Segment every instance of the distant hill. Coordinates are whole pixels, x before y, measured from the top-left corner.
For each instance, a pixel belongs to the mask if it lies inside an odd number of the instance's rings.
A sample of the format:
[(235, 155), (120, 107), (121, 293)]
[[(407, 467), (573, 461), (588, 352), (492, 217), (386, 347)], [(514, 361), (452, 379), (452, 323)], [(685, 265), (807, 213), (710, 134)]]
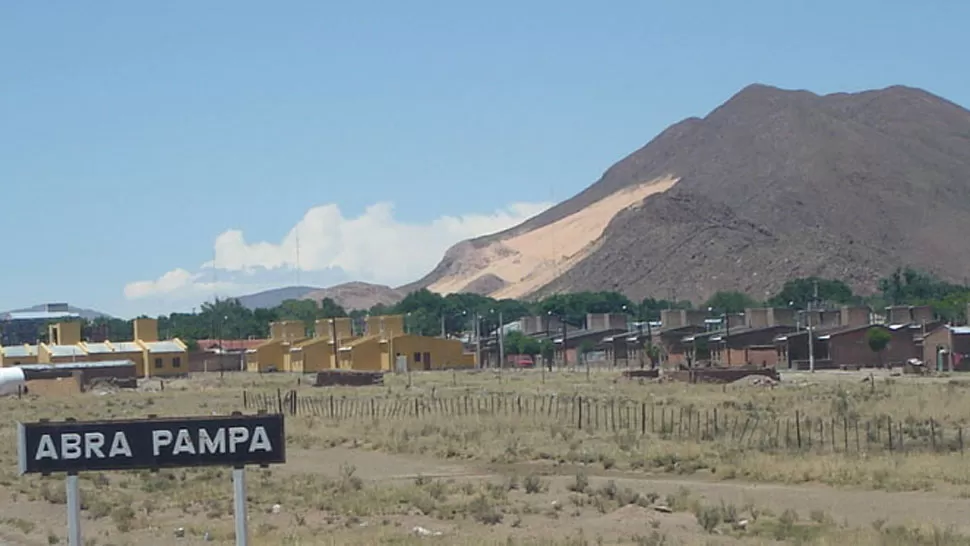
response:
[(253, 294), (235, 297), (242, 306), (251, 309), (276, 307), (284, 301), (292, 299), (302, 299), (309, 293), (320, 290), (320, 287), (298, 286), (290, 286), (263, 291)]
[(574, 197), (507, 231), (458, 243), (426, 277), (401, 289), (425, 287), (440, 293), (472, 291), (499, 297), (534, 297), (562, 291), (619, 290), (632, 297), (687, 298), (699, 303), (718, 290), (741, 290), (760, 299), (778, 290), (787, 279), (814, 276), (843, 279), (859, 292), (875, 291), (877, 279), (904, 265), (933, 273), (946, 280), (962, 282), (970, 268), (970, 141), (970, 110), (923, 90), (900, 86), (863, 92), (823, 95), (756, 84), (748, 86), (703, 118), (690, 118), (671, 126), (641, 148), (609, 168), (598, 181)]
[(403, 298), (404, 294), (388, 286), (359, 282), (350, 282), (323, 289), (317, 290), (305, 295), (303, 299), (312, 299), (318, 301), (326, 298), (330, 298), (347, 310), (366, 310), (378, 304), (388, 306), (396, 304)]
[(248, 295), (237, 297), (241, 305), (250, 309), (276, 307), (284, 301), (291, 299), (310, 299), (319, 301), (325, 298), (330, 298), (347, 310), (362, 309), (368, 309), (377, 304), (392, 305), (403, 299), (403, 294), (391, 287), (361, 282), (350, 282), (327, 288), (300, 286), (279, 288)]
[[(93, 320), (99, 318), (115, 318), (110, 315), (96, 310), (71, 306), (68, 306), (69, 312), (76, 313), (82, 318), (89, 320)], [(27, 308), (23, 308), (0, 312), (0, 317), (9, 313), (32, 312), (38, 312), (45, 311), (46, 308), (44, 304), (40, 304)]]

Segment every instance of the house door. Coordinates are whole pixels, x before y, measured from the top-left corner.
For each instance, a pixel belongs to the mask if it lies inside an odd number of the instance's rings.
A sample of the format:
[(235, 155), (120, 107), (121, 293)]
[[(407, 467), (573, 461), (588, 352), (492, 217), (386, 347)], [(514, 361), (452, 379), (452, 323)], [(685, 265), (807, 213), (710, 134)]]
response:
[(424, 352), (423, 355), (422, 362), (423, 360), (424, 370), (429, 371), (431, 370), (431, 356), (429, 352)]

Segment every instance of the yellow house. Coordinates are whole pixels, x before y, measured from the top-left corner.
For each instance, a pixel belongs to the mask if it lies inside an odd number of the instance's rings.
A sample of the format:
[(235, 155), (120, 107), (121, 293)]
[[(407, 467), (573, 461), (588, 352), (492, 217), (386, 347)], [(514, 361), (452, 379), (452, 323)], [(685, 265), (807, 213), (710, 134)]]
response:
[(474, 355), (465, 353), (462, 343), (458, 340), (444, 339), (432, 337), (405, 335), (394, 335), (386, 337), (378, 335), (370, 335), (341, 345), (338, 351), (340, 369), (347, 369), (373, 371), (394, 371), (397, 359), (406, 364), (406, 369), (415, 370), (433, 370), (463, 368), (471, 368), (475, 366)]
[(147, 374), (145, 363), (145, 348), (137, 342), (131, 341), (126, 342), (107, 342), (106, 345), (109, 345), (113, 351), (111, 360), (130, 360), (135, 364), (136, 374), (139, 377), (145, 377)]
[(385, 338), (391, 335), (400, 335), (405, 333), (405, 324), (403, 315), (391, 315), (387, 316), (371, 316), (366, 318), (366, 331), (367, 335), (378, 335)]
[(292, 368), (290, 353), (290, 348), (302, 341), (302, 339), (293, 342), (281, 339), (270, 339), (258, 345), (252, 352), (247, 353), (247, 370), (253, 372), (284, 371)]
[(38, 364), (38, 347), (34, 345), (28, 345), (23, 345), (9, 346), (0, 348), (0, 367), (11, 366)]
[(113, 361), (118, 360), (115, 348), (108, 342), (99, 343), (83, 342), (76, 344), (85, 352), (87, 356), (85, 360), (91, 362)]
[(339, 363), (338, 368), (351, 370), (363, 370), (378, 371), (382, 369), (381, 348), (381, 338), (377, 335), (370, 335), (363, 337), (354, 339), (340, 346), (338, 350)]
[(381, 342), (382, 355), (381, 360), (382, 370), (395, 370), (394, 363), (399, 359), (406, 360), (408, 370), (433, 370), (463, 368), (471, 368), (475, 367), (474, 354), (465, 353), (462, 343), (458, 340), (412, 335), (397, 335)]
[(158, 341), (136, 341), (143, 348), (144, 354), (145, 377), (160, 377), (184, 375), (188, 373), (188, 355), (187, 346), (178, 338), (172, 340)]
[(314, 373), (323, 370), (333, 368), (333, 343), (329, 337), (315, 337), (290, 347), (290, 371), (297, 373)]
[(78, 345), (57, 345), (42, 343), (38, 345), (37, 363), (42, 364), (55, 364), (79, 362), (87, 361), (87, 353)]
[(307, 338), (306, 330), (306, 326), (303, 321), (293, 320), (291, 321), (278, 321), (270, 323), (270, 339), (277, 339), (291, 341), (301, 340)]
[(69, 322), (59, 322), (48, 325), (48, 340), (51, 345), (78, 345), (81, 341), (81, 322), (73, 321)]

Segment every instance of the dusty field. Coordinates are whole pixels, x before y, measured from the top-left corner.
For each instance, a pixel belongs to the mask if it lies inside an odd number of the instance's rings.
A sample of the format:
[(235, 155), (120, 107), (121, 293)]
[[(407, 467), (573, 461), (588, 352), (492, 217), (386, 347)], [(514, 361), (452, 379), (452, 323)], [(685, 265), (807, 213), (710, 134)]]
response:
[[(768, 544), (970, 544), (970, 477), (962, 454), (933, 452), (850, 454), (817, 450), (794, 454), (764, 448), (646, 433), (581, 430), (552, 418), (484, 415), (400, 417), (392, 420), (330, 419), (302, 414), (287, 417), (289, 463), (249, 473), (250, 527), (255, 544)], [(389, 378), (385, 387), (317, 390), (286, 376), (211, 376), (168, 382), (163, 393), (150, 383), (137, 392), (104, 392), (57, 399), (0, 399), (0, 409), (8, 418), (0, 429), (0, 545), (63, 544), (65, 515), (63, 479), (16, 476), (15, 420), (227, 413), (242, 408), (242, 391), (273, 394), (279, 389), (296, 389), (302, 396), (407, 397), (489, 391), (537, 394), (582, 392), (584, 396), (620, 396), (657, 403), (691, 404), (698, 408), (748, 407), (752, 411), (795, 412), (933, 418), (942, 425), (958, 426), (970, 417), (965, 385), (957, 378), (893, 378), (877, 375), (874, 387), (859, 374), (800, 374), (773, 388), (745, 385), (715, 386), (616, 382), (617, 374), (604, 371), (587, 376), (583, 373), (419, 374)], [(232, 544), (231, 480), (227, 469), (82, 474), (85, 540), (92, 545)], [(185, 538), (175, 538), (176, 528), (185, 528)]]

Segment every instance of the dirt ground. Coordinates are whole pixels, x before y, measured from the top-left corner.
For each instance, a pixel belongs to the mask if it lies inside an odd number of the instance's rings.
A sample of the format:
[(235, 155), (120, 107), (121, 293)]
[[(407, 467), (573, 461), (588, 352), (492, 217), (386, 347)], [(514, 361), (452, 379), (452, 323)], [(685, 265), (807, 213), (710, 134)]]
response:
[[(961, 453), (795, 453), (775, 452), (647, 434), (630, 436), (603, 428), (579, 432), (554, 420), (495, 415), (476, 417), (445, 415), (382, 421), (329, 419), (301, 414), (287, 418), (288, 462), (282, 466), (247, 471), (249, 531), (255, 545), (441, 544), (446, 545), (526, 544), (541, 545), (633, 544), (637, 546), (746, 544), (968, 545), (970, 532), (970, 482)], [(885, 371), (872, 372), (875, 383), (864, 383), (870, 372), (785, 373), (778, 388), (623, 382), (613, 372), (598, 371), (590, 378), (584, 373), (439, 374), (415, 375), (413, 387), (405, 378), (389, 377), (385, 388), (332, 390), (342, 396), (459, 391), (564, 392), (635, 397), (648, 402), (727, 408), (750, 407), (774, 412), (847, 411), (874, 417), (898, 408), (896, 418), (912, 414), (937, 418), (938, 423), (970, 420), (965, 380), (953, 377), (896, 379)], [(0, 546), (65, 545), (66, 521), (63, 477), (17, 477), (14, 421), (77, 415), (79, 419), (221, 413), (240, 408), (241, 388), (275, 395), (277, 388), (293, 388), (292, 378), (242, 375), (235, 377), (204, 376), (168, 382), (163, 392), (148, 381), (136, 392), (107, 391), (60, 398), (0, 399), (0, 407), (11, 419), (0, 424)], [(232, 483), (227, 469), (211, 468), (150, 473), (81, 473), (85, 546), (159, 546), (233, 543)], [(912, 538), (910, 527), (929, 528), (931, 541)], [(306, 397), (322, 392), (297, 384)], [(714, 523), (703, 514), (720, 510)], [(906, 526), (902, 531), (883, 532), (889, 526)]]
[[(353, 465), (367, 486), (414, 482), (418, 478), (456, 483), (503, 479), (511, 475), (541, 474), (547, 489), (529, 499), (535, 506), (569, 506), (569, 486), (578, 471), (588, 472), (591, 488), (598, 488), (612, 480), (617, 486), (639, 493), (654, 493), (663, 498), (686, 490), (705, 503), (723, 503), (768, 508), (775, 512), (794, 510), (804, 519), (814, 512), (825, 512), (847, 527), (864, 527), (883, 524), (916, 525), (929, 523), (970, 533), (970, 499), (957, 497), (951, 492), (920, 492), (890, 493), (882, 491), (844, 490), (812, 485), (798, 486), (717, 481), (697, 477), (681, 478), (593, 470), (576, 467), (532, 464), (496, 465), (466, 464), (341, 447), (319, 451), (292, 450), (287, 464), (274, 469), (275, 476), (318, 474), (336, 478), (347, 465)], [(609, 543), (622, 543), (630, 537), (658, 532), (680, 545), (705, 536), (703, 544), (729, 544), (737, 542), (730, 537), (705, 535), (691, 512), (663, 513), (648, 507), (628, 505), (605, 514), (591, 510), (557, 519), (541, 512), (487, 527), (460, 521), (443, 521), (420, 514), (352, 520), (309, 542), (305, 539), (283, 544), (325, 544), (387, 542), (393, 537), (419, 536), (424, 542), (444, 543), (468, 538), (501, 544), (510, 537), (525, 541), (580, 536)], [(171, 513), (157, 515), (158, 525), (129, 535), (122, 543), (108, 531), (111, 521), (84, 519), (86, 544), (127, 544), (148, 546), (208, 544), (204, 536), (174, 537), (176, 527), (231, 527), (232, 514), (228, 513), (216, 520)], [(65, 516), (64, 506), (41, 501), (28, 501), (4, 491), (0, 496), (0, 543), (4, 546), (30, 546), (56, 543), (34, 537), (11, 526), (11, 521), (48, 521), (50, 529), (61, 529)], [(250, 530), (269, 525), (282, 526), (290, 524), (289, 506), (279, 506), (279, 513), (273, 513), (273, 507), (250, 503)], [(232, 492), (228, 474), (224, 482), (227, 502)], [(213, 531), (212, 541), (220, 541)], [(433, 536), (420, 537), (425, 531)]]

